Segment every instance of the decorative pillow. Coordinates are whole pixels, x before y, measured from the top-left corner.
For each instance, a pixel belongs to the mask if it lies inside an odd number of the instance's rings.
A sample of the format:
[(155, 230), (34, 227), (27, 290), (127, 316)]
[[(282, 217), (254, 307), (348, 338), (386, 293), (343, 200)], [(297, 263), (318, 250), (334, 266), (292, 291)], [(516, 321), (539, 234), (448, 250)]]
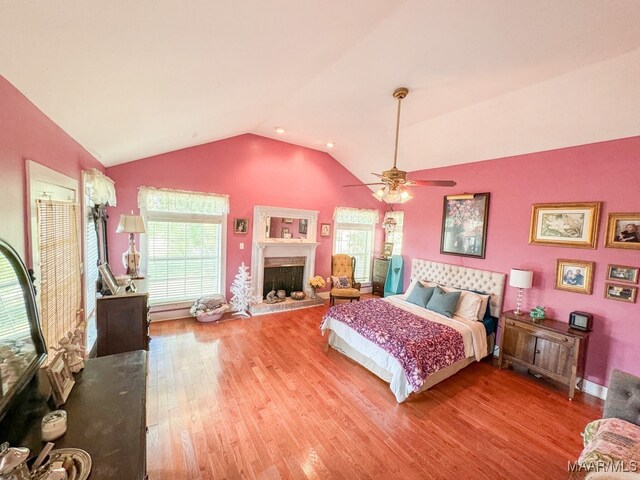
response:
[(424, 287), (434, 287), (438, 284), (423, 280), (419, 280), (413, 279), (405, 292), (405, 300), (410, 295), (412, 291), (418, 283)]
[(341, 276), (339, 277), (335, 276), (331, 276), (334, 289), (335, 288), (351, 288), (351, 283), (349, 278), (345, 276)]
[(602, 469), (602, 464), (615, 464), (621, 467), (626, 471), (630, 471), (640, 460), (640, 427), (624, 420), (613, 418), (595, 420), (587, 425), (583, 435), (585, 447), (578, 460), (579, 465), (588, 470)]
[(440, 287), (436, 286), (432, 296), (426, 306), (426, 308), (435, 312), (446, 316), (452, 318), (461, 295), (461, 291), (447, 292)]
[(489, 295), (478, 292), (445, 286), (443, 289), (448, 292), (461, 291), (461, 296), (454, 315), (470, 321), (481, 321), (484, 319), (489, 300)]
[(406, 301), (414, 304), (424, 308), (426, 306), (433, 294), (435, 289), (434, 287), (427, 287), (423, 286), (420, 282), (418, 282), (407, 297)]

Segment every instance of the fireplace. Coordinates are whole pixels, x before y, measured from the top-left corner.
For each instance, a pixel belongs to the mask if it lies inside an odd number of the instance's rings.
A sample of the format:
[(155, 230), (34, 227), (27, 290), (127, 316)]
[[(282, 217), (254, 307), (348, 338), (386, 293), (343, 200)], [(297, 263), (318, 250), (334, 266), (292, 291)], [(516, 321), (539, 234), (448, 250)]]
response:
[[(256, 294), (264, 299), (269, 291), (283, 289), (289, 297), (292, 290), (298, 290), (305, 291), (309, 278), (315, 275), (315, 261), (316, 249), (319, 244), (316, 240), (318, 211), (302, 210), (278, 207), (254, 206), (254, 215), (252, 250), (252, 267), (254, 290)], [(290, 224), (295, 225), (295, 219), (305, 220), (304, 225), (306, 232), (305, 238), (271, 238), (268, 233), (272, 217), (284, 219), (292, 219)], [(298, 230), (303, 229), (298, 224)]]
[(264, 262), (263, 289), (262, 294), (265, 298), (267, 293), (272, 290), (285, 290), (286, 296), (290, 296), (292, 291), (303, 291), (305, 257), (265, 257)]

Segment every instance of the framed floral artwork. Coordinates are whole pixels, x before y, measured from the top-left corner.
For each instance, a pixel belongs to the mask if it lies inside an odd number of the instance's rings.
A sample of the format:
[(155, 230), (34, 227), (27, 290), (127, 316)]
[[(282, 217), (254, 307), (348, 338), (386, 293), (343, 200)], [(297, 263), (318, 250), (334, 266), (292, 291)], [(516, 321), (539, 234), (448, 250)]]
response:
[(605, 247), (613, 248), (632, 249), (640, 249), (640, 212), (636, 213), (611, 213), (608, 215), (607, 230), (605, 243)]
[(583, 248), (596, 248), (600, 202), (582, 203), (533, 204), (532, 211), (529, 244)]
[(485, 258), (490, 193), (478, 193), (476, 194), (452, 195), (444, 197), (443, 215), (441, 237), (441, 244), (440, 253), (448, 254), (481, 258)]
[(593, 286), (593, 278), (594, 262), (583, 261), (579, 260), (562, 259), (558, 259), (556, 266), (556, 281), (555, 288), (561, 290), (591, 295)]

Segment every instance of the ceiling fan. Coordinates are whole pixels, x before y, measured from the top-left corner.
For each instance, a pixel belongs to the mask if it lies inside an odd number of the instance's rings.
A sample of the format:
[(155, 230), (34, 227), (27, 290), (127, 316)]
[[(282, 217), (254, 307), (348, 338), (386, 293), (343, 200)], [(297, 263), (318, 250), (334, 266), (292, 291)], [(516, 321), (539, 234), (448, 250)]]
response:
[(395, 144), (393, 166), (390, 170), (384, 171), (381, 174), (371, 173), (380, 178), (380, 182), (361, 184), (345, 185), (345, 187), (353, 187), (375, 185), (383, 185), (378, 191), (373, 194), (376, 198), (389, 204), (398, 203), (403, 203), (414, 197), (406, 187), (411, 186), (443, 186), (448, 187), (455, 186), (456, 182), (449, 180), (411, 180), (407, 179), (407, 172), (400, 170), (396, 167), (397, 161), (399, 131), (401, 104), (402, 99), (406, 97), (409, 91), (407, 87), (400, 87), (393, 92), (393, 96), (398, 102), (396, 127)]

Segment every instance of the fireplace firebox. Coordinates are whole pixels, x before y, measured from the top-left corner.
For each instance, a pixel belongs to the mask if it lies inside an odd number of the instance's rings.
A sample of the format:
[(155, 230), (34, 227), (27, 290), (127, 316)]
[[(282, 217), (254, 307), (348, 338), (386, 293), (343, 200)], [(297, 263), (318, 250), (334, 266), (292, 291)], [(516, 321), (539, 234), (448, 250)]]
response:
[(299, 291), (304, 290), (303, 285), (304, 277), (305, 257), (268, 257), (264, 259), (264, 279), (262, 296), (266, 297), (267, 293), (272, 290), (284, 290), (289, 297), (292, 291)]

